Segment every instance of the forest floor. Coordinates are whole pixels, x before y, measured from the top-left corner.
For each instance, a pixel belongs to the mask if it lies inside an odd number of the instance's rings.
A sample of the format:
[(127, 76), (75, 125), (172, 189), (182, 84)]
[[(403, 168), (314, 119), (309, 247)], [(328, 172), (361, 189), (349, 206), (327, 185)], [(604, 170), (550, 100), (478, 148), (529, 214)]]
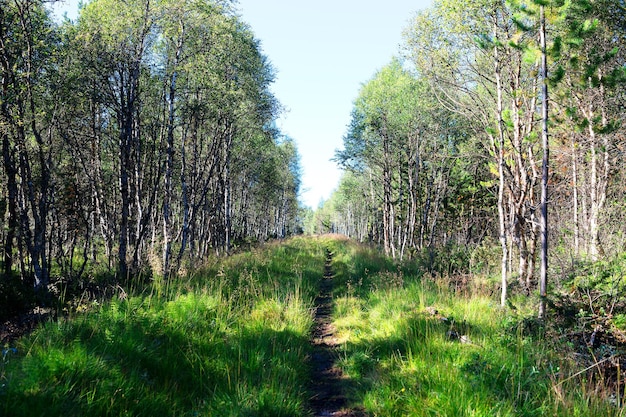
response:
[(321, 282), (319, 294), (314, 301), (316, 310), (311, 338), (313, 349), (311, 360), (312, 369), (311, 382), (311, 390), (314, 394), (309, 402), (315, 417), (360, 417), (366, 415), (362, 409), (348, 408), (348, 403), (345, 392), (351, 382), (335, 364), (338, 355), (337, 351), (339, 344), (332, 321), (333, 298), (332, 294), (333, 284), (332, 252), (326, 249), (326, 258), (324, 276)]

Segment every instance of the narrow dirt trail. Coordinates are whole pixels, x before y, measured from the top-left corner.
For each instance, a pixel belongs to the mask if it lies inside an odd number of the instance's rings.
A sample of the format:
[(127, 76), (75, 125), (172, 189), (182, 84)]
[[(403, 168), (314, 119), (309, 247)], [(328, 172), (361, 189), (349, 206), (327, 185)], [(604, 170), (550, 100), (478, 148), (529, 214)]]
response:
[(311, 362), (312, 367), (311, 384), (311, 390), (314, 394), (310, 401), (310, 406), (315, 417), (362, 417), (366, 414), (360, 410), (347, 408), (347, 400), (345, 396), (344, 389), (347, 381), (339, 368), (335, 365), (338, 343), (332, 323), (332, 316), (333, 302), (332, 293), (333, 285), (332, 252), (326, 249), (326, 258), (324, 276), (321, 282), (318, 296), (315, 300), (316, 313), (315, 318), (315, 324), (312, 331), (311, 340), (313, 347)]

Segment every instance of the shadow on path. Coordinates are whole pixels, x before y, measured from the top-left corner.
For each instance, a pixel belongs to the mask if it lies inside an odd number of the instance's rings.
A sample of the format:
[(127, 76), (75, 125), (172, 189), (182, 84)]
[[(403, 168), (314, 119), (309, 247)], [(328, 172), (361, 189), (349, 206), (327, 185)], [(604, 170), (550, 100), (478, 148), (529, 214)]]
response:
[(332, 253), (327, 248), (324, 276), (321, 281), (319, 293), (315, 301), (316, 312), (314, 325), (311, 336), (311, 342), (313, 346), (311, 361), (312, 374), (311, 379), (311, 391), (313, 395), (310, 400), (310, 405), (315, 417), (362, 417), (367, 416), (362, 409), (347, 408), (348, 402), (344, 394), (345, 388), (349, 381), (335, 364), (338, 344), (332, 324), (332, 317), (333, 301), (332, 296), (333, 282)]

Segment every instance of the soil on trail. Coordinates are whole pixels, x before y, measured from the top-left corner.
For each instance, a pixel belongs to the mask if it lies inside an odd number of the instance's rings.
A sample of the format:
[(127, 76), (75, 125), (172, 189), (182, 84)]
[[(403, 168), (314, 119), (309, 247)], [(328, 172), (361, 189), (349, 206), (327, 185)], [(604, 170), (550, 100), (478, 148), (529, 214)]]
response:
[(333, 284), (332, 253), (327, 249), (324, 276), (321, 282), (319, 293), (315, 301), (316, 312), (315, 317), (315, 323), (312, 331), (311, 340), (313, 351), (311, 359), (312, 372), (311, 379), (311, 390), (313, 395), (309, 403), (315, 417), (363, 417), (367, 415), (361, 409), (347, 408), (348, 404), (344, 391), (348, 381), (336, 365), (338, 342), (336, 338), (331, 316), (333, 305), (332, 294)]

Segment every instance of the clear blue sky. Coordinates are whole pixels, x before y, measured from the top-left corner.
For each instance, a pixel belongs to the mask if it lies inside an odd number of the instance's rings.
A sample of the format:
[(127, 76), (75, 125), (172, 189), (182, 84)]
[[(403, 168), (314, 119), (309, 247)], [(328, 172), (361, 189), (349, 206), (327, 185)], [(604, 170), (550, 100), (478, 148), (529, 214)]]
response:
[[(338, 184), (341, 172), (331, 160), (336, 149), (342, 148), (342, 139), (349, 121), (353, 103), (362, 84), (370, 79), (376, 71), (391, 61), (392, 57), (398, 54), (402, 31), (415, 12), (430, 5), (432, 0), (387, 0), (383, 1), (363, 0), (318, 0), (314, 2), (289, 0), (238, 0), (238, 7), (242, 20), (248, 23), (277, 72), (277, 79), (272, 90), (286, 110), (278, 121), (278, 127), (298, 144), (303, 172), (303, 185), (301, 199), (305, 205), (316, 208), (322, 199), (327, 199)], [(66, 0), (56, 7), (68, 12), (70, 19), (76, 16), (78, 0)]]

